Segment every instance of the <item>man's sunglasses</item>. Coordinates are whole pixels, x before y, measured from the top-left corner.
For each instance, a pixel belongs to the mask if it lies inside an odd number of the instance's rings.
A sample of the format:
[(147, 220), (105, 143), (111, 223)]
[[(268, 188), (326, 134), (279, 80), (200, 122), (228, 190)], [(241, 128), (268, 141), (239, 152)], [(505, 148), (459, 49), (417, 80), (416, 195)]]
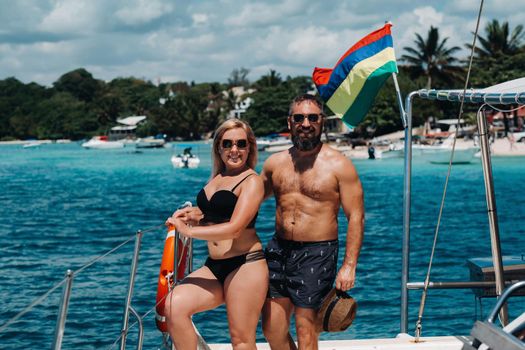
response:
[(248, 143), (246, 139), (233, 140), (229, 139), (223, 139), (221, 144), (223, 149), (230, 149), (235, 145), (236, 145), (238, 149), (243, 149), (247, 148)]
[(319, 122), (321, 115), (319, 114), (294, 114), (291, 116), (294, 123), (303, 123), (306, 117), (310, 123), (315, 123)]

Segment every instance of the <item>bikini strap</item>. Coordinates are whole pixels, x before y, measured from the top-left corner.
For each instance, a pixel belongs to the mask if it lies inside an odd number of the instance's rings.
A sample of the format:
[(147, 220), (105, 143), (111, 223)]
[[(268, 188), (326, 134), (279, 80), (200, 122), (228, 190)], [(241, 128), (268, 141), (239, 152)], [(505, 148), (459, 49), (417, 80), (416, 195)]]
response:
[(255, 173), (251, 173), (245, 177), (232, 188), (231, 191), (232, 192), (244, 181), (249, 177)]

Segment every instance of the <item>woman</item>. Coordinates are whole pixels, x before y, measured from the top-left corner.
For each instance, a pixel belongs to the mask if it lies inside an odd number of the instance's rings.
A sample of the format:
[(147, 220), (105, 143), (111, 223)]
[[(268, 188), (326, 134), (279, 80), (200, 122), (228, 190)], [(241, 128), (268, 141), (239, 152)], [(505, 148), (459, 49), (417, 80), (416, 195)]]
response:
[(213, 146), (213, 167), (211, 179), (199, 193), (197, 197), (198, 208), (189, 208), (178, 210), (166, 221), (176, 226), (178, 232), (185, 236), (208, 241), (209, 256), (204, 266), (188, 275), (168, 296), (165, 302), (168, 331), (177, 349), (197, 349), (197, 337), (191, 322), (191, 316), (196, 313), (215, 308), (225, 302), (232, 344), (234, 349), (255, 349), (256, 329), (260, 313), (266, 296), (268, 283), (268, 270), (261, 243), (255, 231), (254, 225), (259, 207), (264, 195), (263, 183), (254, 170), (257, 159), (257, 151), (255, 137), (249, 125), (240, 120), (230, 119), (222, 124), (216, 131)]

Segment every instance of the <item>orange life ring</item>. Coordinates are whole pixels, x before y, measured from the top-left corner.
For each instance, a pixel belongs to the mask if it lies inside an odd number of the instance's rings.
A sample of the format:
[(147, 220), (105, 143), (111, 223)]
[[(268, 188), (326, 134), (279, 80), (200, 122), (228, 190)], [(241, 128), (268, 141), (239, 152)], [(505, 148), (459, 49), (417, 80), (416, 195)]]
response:
[(174, 270), (175, 232), (176, 232), (174, 225), (169, 225), (164, 247), (158, 280), (156, 302), (156, 324), (158, 329), (162, 332), (167, 332), (167, 327), (164, 308), (165, 304), (165, 298), (170, 291), (174, 286), (176, 281), (178, 281), (184, 278), (187, 263), (188, 247), (184, 246), (183, 242), (179, 237), (178, 252), (178, 268), (175, 276), (173, 272)]

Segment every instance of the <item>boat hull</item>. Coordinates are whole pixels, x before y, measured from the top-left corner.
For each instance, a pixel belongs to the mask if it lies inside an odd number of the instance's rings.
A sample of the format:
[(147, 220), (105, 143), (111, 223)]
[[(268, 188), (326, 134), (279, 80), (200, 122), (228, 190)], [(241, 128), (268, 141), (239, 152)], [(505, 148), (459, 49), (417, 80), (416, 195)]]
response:
[(196, 168), (198, 167), (200, 163), (200, 158), (196, 157), (172, 156), (171, 161), (174, 168)]

